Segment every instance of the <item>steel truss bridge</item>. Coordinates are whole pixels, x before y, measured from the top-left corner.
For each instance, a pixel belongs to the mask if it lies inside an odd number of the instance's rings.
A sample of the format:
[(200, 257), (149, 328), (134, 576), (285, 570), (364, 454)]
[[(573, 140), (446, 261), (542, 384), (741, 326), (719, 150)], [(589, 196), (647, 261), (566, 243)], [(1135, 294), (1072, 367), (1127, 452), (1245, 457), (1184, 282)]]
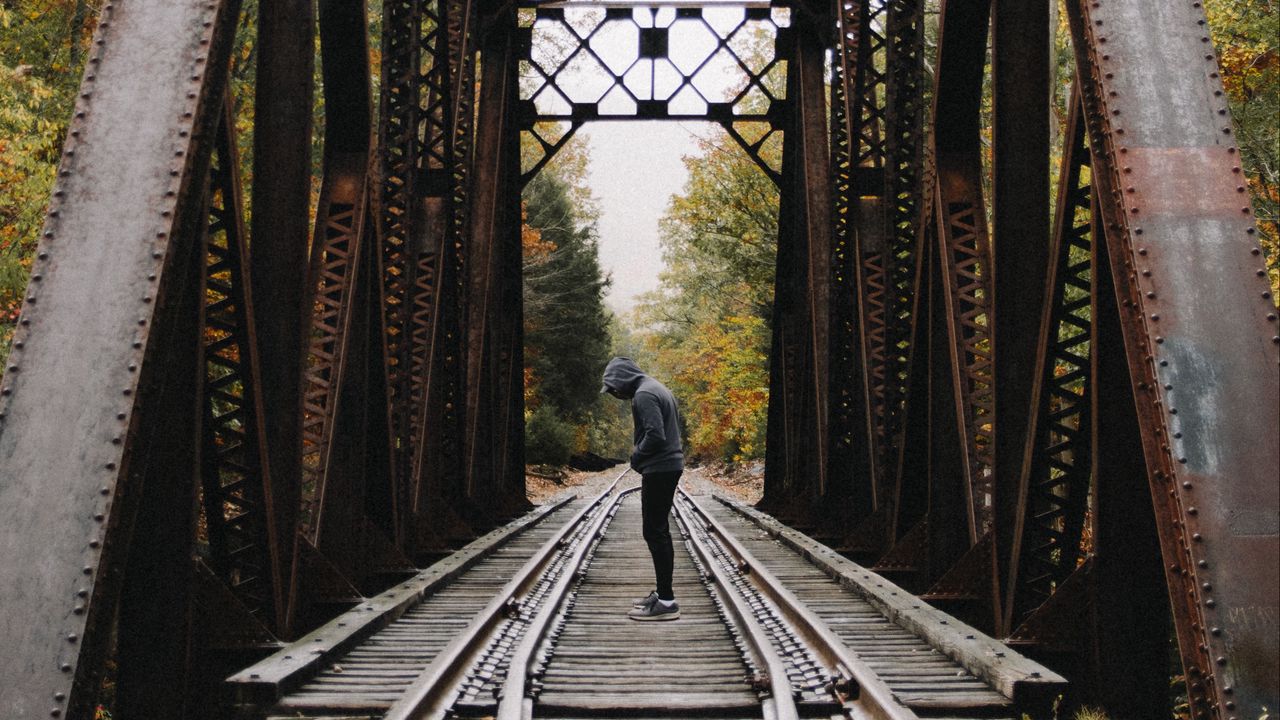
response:
[[(1065, 127), (1052, 127), (1048, 0), (941, 0), (936, 47), (927, 46), (924, 0), (746, 3), (384, 0), (376, 79), (363, 1), (263, 1), (257, 19), (255, 123), (240, 128), (228, 85), (239, 0), (106, 0), (91, 51), (0, 395), (0, 702), (9, 718), (88, 717), (104, 701), (122, 718), (225, 717), (226, 678), (360, 611), (409, 578), (471, 562), (453, 551), (533, 518), (524, 491), (519, 189), (583, 123), (620, 119), (701, 119), (719, 123), (781, 188), (765, 492), (755, 520), (825, 564), (827, 575), (885, 582), (941, 611), (912, 631), (974, 673), (974, 649), (957, 649), (935, 626), (959, 622), (992, 653), (1023, 653), (1065, 678), (1068, 702), (1099, 704), (1121, 718), (1167, 713), (1172, 627), (1192, 718), (1253, 718), (1278, 706), (1280, 335), (1213, 47), (1199, 1), (1066, 0), (1076, 70)], [(701, 556), (705, 572), (782, 608), (784, 597), (708, 566), (746, 573), (745, 549), (726, 539)], [(318, 86), (326, 107), (319, 207), (311, 224), (311, 115)], [(825, 688), (844, 698), (881, 697), (876, 680), (835, 665)], [(245, 197), (237, 133), (252, 131), (252, 192)], [(688, 504), (681, 527), (697, 539), (716, 513)], [(993, 97), (990, 161), (981, 136), (984, 82)], [(812, 624), (807, 652), (822, 666), (824, 634)], [(752, 687), (777, 701), (776, 672)], [(1061, 168), (1049, 167), (1055, 129), (1063, 145)], [(731, 71), (736, 96), (707, 78)], [(740, 41), (767, 37), (763, 61)], [(670, 49), (685, 42), (704, 53), (690, 61)], [(323, 82), (315, 83), (315, 22)], [(796, 631), (809, 615), (781, 612)], [(743, 615), (738, 632), (761, 631)]]

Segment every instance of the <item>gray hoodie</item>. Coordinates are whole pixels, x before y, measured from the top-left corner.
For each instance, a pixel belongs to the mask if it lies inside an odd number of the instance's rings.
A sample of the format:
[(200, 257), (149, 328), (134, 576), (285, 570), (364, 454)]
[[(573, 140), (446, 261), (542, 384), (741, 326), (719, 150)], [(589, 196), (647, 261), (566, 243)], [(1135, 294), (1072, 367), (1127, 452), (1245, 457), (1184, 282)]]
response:
[(633, 439), (634, 445), (630, 463), (635, 470), (642, 474), (683, 470), (683, 456), (677, 405), (674, 396), (662, 383), (644, 374), (632, 359), (624, 357), (614, 357), (604, 371), (602, 392), (613, 390), (618, 397), (632, 400), (632, 411), (634, 427)]

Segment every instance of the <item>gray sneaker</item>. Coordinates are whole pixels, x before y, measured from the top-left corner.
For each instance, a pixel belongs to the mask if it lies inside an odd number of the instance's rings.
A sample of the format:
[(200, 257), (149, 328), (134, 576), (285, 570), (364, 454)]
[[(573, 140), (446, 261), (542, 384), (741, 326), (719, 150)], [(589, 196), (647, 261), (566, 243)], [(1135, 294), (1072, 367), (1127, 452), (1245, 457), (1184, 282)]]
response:
[(656, 600), (646, 606), (632, 610), (627, 614), (630, 619), (638, 621), (661, 621), (676, 620), (681, 616), (678, 604), (673, 600), (669, 606), (660, 601)]
[(645, 607), (658, 599), (658, 595), (655, 589), (643, 598), (635, 600), (632, 605), (633, 608), (641, 608)]

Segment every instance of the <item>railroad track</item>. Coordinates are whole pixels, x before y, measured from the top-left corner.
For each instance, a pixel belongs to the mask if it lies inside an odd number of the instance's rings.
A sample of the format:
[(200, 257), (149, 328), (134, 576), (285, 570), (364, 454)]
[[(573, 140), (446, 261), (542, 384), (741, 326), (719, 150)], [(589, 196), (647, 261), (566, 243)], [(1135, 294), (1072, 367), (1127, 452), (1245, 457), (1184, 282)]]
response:
[(1043, 715), (1062, 684), (1058, 677), (939, 613), (918, 608), (905, 614), (886, 608), (847, 575), (867, 572), (826, 556), (818, 545), (746, 507), (679, 494), (670, 520), (676, 547), (674, 587), (682, 609), (678, 621), (638, 623), (625, 617), (632, 601), (652, 589), (652, 566), (640, 531), (638, 488), (620, 488), (625, 472), (596, 497), (561, 502), (506, 526), (409, 582), (366, 603), (230, 679), (246, 717), (277, 719), (306, 717), (330, 720), (495, 717), (499, 720), (588, 720), (617, 717), (909, 720), (918, 717), (979, 718)]

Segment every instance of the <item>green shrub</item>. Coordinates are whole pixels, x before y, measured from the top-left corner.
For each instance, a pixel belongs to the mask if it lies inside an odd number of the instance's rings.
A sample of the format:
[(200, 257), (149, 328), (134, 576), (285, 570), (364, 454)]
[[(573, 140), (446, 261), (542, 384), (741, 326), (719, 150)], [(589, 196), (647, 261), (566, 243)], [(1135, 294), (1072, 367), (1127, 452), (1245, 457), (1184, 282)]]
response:
[(549, 404), (543, 404), (534, 411), (526, 422), (525, 438), (527, 462), (534, 464), (566, 465), (573, 450), (575, 435), (575, 427), (561, 417), (554, 407)]

